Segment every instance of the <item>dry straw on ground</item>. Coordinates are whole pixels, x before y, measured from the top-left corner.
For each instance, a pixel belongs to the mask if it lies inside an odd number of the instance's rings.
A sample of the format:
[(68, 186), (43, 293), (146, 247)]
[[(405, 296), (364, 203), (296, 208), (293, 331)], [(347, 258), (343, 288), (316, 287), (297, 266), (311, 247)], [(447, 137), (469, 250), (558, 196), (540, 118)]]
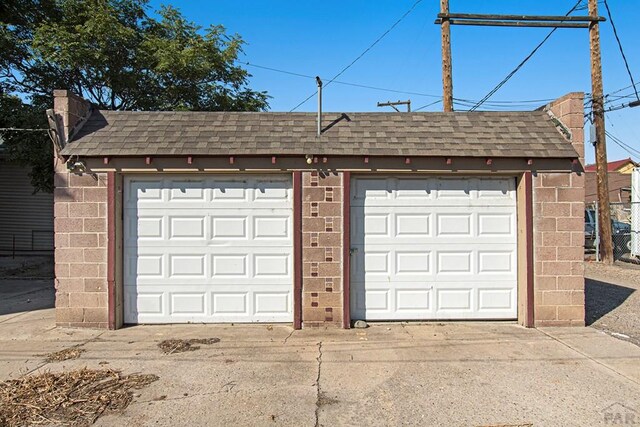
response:
[(63, 361), (68, 360), (75, 359), (79, 358), (81, 354), (85, 352), (85, 350), (78, 347), (72, 347), (59, 351), (48, 354), (45, 360), (47, 363)]
[(131, 403), (134, 389), (140, 389), (159, 379), (156, 375), (135, 374), (125, 375), (115, 370), (93, 370), (85, 368), (78, 370), (55, 373), (46, 372), (0, 383), (0, 425), (5, 426), (59, 425), (86, 426), (94, 423), (96, 419), (106, 412), (121, 411)]
[(220, 342), (220, 338), (207, 338), (205, 339), (173, 339), (165, 340), (159, 343), (158, 346), (165, 354), (169, 354), (176, 353), (199, 350), (200, 346), (193, 344), (203, 344), (208, 345)]

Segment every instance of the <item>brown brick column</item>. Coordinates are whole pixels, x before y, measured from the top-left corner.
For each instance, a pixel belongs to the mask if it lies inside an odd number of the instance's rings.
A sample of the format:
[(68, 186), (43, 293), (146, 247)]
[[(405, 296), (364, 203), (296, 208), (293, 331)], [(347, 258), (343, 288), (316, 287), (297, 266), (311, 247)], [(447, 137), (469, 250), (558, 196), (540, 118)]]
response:
[(574, 166), (575, 173), (538, 173), (533, 178), (534, 252), (535, 265), (534, 270), (535, 308), (534, 313), (536, 326), (584, 326), (584, 174), (582, 170), (584, 162), (583, 93), (570, 93), (548, 105), (547, 109), (570, 131), (571, 136), (567, 143), (571, 143), (578, 153), (580, 164)]
[(302, 173), (302, 260), (303, 268), (302, 293), (302, 317), (303, 327), (329, 325), (338, 327), (342, 325), (342, 221), (342, 174), (332, 172), (313, 171)]

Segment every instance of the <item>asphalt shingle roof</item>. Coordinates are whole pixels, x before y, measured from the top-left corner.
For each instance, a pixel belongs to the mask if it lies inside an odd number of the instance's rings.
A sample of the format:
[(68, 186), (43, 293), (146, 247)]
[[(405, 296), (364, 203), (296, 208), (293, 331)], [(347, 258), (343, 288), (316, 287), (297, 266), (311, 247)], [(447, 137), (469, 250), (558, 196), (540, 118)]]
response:
[[(540, 111), (512, 112), (346, 113), (350, 120), (343, 120), (316, 138), (316, 113), (186, 112), (140, 112), (95, 110), (73, 140), (62, 151), (63, 155), (95, 156), (276, 155), (317, 155), (432, 156), (564, 158), (578, 158), (573, 146), (558, 132), (547, 113)], [(323, 119), (324, 127), (339, 117), (340, 113), (325, 113)]]

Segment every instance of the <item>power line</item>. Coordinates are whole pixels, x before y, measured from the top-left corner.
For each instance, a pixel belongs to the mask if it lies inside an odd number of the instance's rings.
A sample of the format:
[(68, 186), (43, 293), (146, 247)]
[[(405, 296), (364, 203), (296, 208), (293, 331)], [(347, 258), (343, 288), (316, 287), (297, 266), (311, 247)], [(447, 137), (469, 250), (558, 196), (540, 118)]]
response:
[(413, 110), (413, 112), (416, 112), (428, 107), (436, 104), (442, 102), (442, 99), (440, 99), (422, 106), (418, 108)]
[[(408, 11), (403, 14), (396, 22), (379, 37), (357, 57), (349, 64), (345, 67), (326, 83), (324, 85), (325, 88), (341, 75), (345, 72), (359, 60), (367, 53), (387, 35), (403, 20), (411, 13), (422, 0), (417, 0)], [(289, 111), (291, 112), (295, 111), (298, 108), (305, 103), (315, 95), (317, 91), (314, 92)]]
[[(551, 36), (557, 29), (557, 27), (551, 30), (547, 35), (532, 51), (527, 57), (497, 85), (484, 97), (477, 103), (473, 107), (468, 110), (470, 111), (475, 111), (479, 107), (494, 94), (515, 75), (544, 44)], [(577, 9), (582, 2), (582, 0), (578, 0), (578, 2), (565, 15), (565, 17), (570, 15), (573, 11)]]
[(640, 157), (640, 151), (638, 151), (632, 147), (625, 143), (620, 139), (615, 136), (608, 131), (605, 131), (605, 134), (615, 143), (628, 153), (632, 155), (633, 156)]
[[(439, 98), (442, 96), (438, 95), (411, 91), (406, 91), (367, 85), (349, 82), (334, 80), (333, 83), (338, 84), (375, 90), (396, 93), (427, 97)], [(255, 64), (247, 62), (238, 61), (239, 63), (253, 67), (281, 73), (315, 80), (314, 76), (289, 71)]]
[(634, 88), (634, 92), (637, 85), (638, 86), (640, 83), (640, 82), (630, 85), (626, 86), (622, 88), (609, 93), (610, 94), (605, 95), (605, 97), (618, 93), (630, 88)]
[(616, 40), (622, 57), (628, 74), (632, 84), (637, 99), (640, 100), (632, 74), (625, 54), (615, 26), (607, 0), (604, 0), (604, 4), (613, 30), (614, 35)]
[[(442, 98), (442, 96), (433, 94), (387, 88), (337, 80), (332, 83), (355, 87), (374, 90), (401, 94), (435, 98)], [(525, 106), (528, 104), (537, 104), (549, 102), (554, 100), (552, 97), (545, 99), (521, 100), (497, 100), (485, 102), (484, 105), (488, 105), (498, 107), (504, 107), (516, 105)], [(311, 79), (315, 80), (315, 77), (310, 75), (257, 64), (243, 61), (237, 61), (241, 64), (252, 67), (302, 78)], [(459, 98), (453, 98), (458, 103), (464, 103), (473, 104), (479, 101)]]
[[(490, 105), (493, 104), (521, 104), (532, 103), (536, 104), (538, 103), (549, 102), (555, 100), (554, 98), (549, 98), (547, 99), (522, 100), (506, 100), (502, 101), (496, 100), (489, 102), (484, 103)], [(454, 100), (473, 103), (477, 102), (477, 100), (464, 99), (458, 98), (454, 98)]]

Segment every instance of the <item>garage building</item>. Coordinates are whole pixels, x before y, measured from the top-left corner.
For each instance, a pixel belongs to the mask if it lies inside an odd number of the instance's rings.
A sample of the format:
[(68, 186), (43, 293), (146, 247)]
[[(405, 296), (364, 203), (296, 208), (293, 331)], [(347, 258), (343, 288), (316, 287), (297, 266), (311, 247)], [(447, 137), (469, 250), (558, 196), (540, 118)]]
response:
[(55, 180), (56, 316), (59, 325), (112, 328), (141, 323), (291, 323), (295, 328), (331, 325), (349, 327), (353, 321), (512, 320), (526, 326), (555, 325), (584, 325), (583, 230), (584, 199), (582, 93), (571, 93), (538, 110), (519, 112), (387, 113), (325, 113), (324, 130), (318, 137), (316, 113), (170, 112), (99, 111), (68, 91), (55, 91), (55, 109), (60, 137)]

